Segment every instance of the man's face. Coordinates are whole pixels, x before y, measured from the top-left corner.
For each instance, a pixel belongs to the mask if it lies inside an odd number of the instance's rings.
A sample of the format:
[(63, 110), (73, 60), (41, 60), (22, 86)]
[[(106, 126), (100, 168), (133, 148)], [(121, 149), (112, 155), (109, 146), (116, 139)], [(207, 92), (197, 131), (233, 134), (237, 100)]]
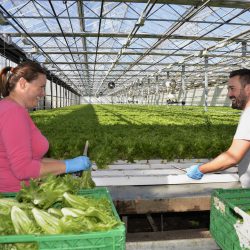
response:
[(232, 108), (235, 109), (243, 110), (245, 107), (248, 100), (248, 95), (247, 97), (244, 86), (243, 88), (240, 82), (240, 76), (235, 76), (230, 78), (229, 77), (228, 86), (228, 97), (231, 99), (232, 103)]

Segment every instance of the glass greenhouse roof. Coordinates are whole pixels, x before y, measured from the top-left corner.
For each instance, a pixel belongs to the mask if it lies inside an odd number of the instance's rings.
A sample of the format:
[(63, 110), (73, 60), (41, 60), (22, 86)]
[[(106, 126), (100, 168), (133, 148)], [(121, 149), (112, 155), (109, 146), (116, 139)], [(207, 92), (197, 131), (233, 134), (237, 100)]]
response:
[(36, 0), (32, 1), (22, 0), (0, 0), (0, 35), (3, 40), (16, 45), (29, 59), (36, 60), (83, 96), (114, 95), (131, 90), (138, 91), (146, 91), (141, 86), (148, 86), (152, 92), (155, 88), (164, 89), (167, 78), (176, 81), (176, 91), (179, 88), (184, 77), (187, 89), (201, 86), (206, 71), (209, 85), (225, 84), (229, 72), (234, 69), (250, 66), (248, 46), (250, 38), (250, 1), (223, 1), (214, 0), (202, 1), (166, 0), (102, 1), (58, 1)]

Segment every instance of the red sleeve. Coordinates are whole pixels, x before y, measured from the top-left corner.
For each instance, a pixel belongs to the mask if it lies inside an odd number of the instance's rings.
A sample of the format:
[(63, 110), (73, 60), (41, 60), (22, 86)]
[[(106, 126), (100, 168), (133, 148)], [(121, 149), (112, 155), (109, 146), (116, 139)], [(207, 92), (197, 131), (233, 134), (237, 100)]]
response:
[(31, 129), (29, 121), (29, 116), (25, 109), (21, 108), (13, 108), (10, 112), (6, 112), (3, 116), (4, 124), (2, 128), (2, 136), (5, 149), (6, 149), (7, 157), (10, 163), (11, 170), (13, 174), (17, 179), (22, 180), (28, 180), (31, 178), (37, 178), (40, 173), (40, 169), (41, 161), (32, 159), (32, 154)]

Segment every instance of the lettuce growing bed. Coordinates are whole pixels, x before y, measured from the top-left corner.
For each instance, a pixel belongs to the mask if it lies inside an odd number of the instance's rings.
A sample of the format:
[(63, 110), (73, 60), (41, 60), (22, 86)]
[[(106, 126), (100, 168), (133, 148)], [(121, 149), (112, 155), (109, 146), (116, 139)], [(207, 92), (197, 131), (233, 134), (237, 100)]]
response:
[[(71, 250), (88, 249), (121, 250), (125, 249), (125, 226), (122, 224), (117, 227), (113, 229), (108, 231), (88, 233), (76, 234), (52, 235), (12, 235), (0, 236), (0, 249), (3, 250), (27, 249), (52, 250), (50, 249), (59, 250)], [(79, 195), (84, 196), (95, 198), (106, 198), (110, 201), (112, 206), (112, 210), (116, 218), (120, 221), (120, 219), (114, 206), (110, 194), (106, 188), (94, 188), (96, 189), (82, 190), (80, 191)], [(15, 197), (15, 193), (4, 194), (7, 197)], [(15, 243), (22, 243), (19, 245)], [(16, 248), (17, 245), (20, 248)], [(30, 243), (35, 243), (31, 245)]]
[(50, 143), (50, 149), (48, 153), (48, 157), (65, 159), (81, 155), (87, 139), (89, 142), (89, 149), (88, 153), (92, 161), (96, 162), (99, 167), (103, 167), (117, 160), (124, 160), (130, 162), (137, 160), (162, 159), (166, 160), (181, 159), (191, 159), (212, 158), (227, 149), (230, 145), (241, 113), (228, 107), (209, 107), (208, 112), (204, 112), (204, 107), (178, 106), (113, 105), (79, 105), (58, 109), (32, 112), (32, 117), (42, 132), (48, 139)]

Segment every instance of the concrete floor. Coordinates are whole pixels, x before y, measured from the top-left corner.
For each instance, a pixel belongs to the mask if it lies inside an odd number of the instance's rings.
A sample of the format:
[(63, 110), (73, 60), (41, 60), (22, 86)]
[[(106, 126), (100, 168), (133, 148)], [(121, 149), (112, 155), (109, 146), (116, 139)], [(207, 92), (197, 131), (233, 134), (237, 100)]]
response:
[(220, 248), (212, 238), (209, 231), (206, 229), (194, 229), (192, 230), (180, 230), (159, 232), (139, 233), (133, 233), (127, 234), (126, 239), (126, 250), (219, 250)]
[(220, 249), (217, 245), (213, 239), (184, 239), (182, 240), (170, 240), (154, 241), (134, 242), (127, 242), (126, 245), (126, 250), (218, 250)]

